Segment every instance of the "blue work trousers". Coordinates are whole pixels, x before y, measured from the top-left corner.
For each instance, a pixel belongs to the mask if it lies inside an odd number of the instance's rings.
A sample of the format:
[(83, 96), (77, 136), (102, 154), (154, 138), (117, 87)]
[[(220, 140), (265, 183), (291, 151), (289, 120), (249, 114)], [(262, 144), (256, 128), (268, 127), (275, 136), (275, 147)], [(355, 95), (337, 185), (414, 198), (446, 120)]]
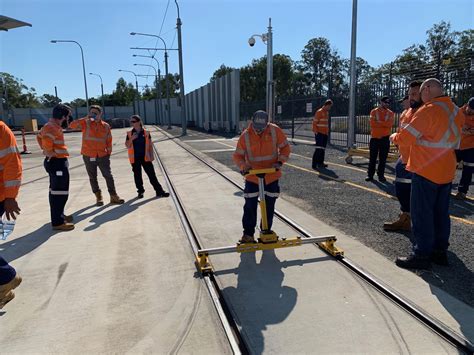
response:
[(320, 133), (316, 133), (315, 136), (316, 145), (312, 160), (312, 167), (315, 168), (318, 164), (322, 164), (324, 163), (325, 155), (325, 150), (327, 145), (328, 139), (328, 135)]
[(429, 257), (433, 251), (442, 252), (447, 250), (449, 245), (450, 229), (449, 202), (451, 190), (451, 183), (445, 184), (437, 184), (417, 174), (413, 174), (412, 178), (411, 201), (411, 214), (413, 238), (413, 250), (415, 255), (423, 257)]
[(395, 189), (396, 195), (400, 203), (400, 208), (402, 212), (410, 213), (410, 205), (411, 185), (412, 173), (406, 170), (406, 166), (399, 157), (396, 164), (395, 169), (396, 176), (395, 181)]
[(459, 152), (460, 159), (463, 161), (463, 167), (461, 179), (458, 187), (458, 191), (466, 194), (472, 181), (472, 177), (474, 169), (474, 148), (469, 149), (461, 150)]
[(68, 199), (69, 189), (69, 177), (68, 162), (66, 158), (46, 158), (44, 161), (44, 165), (45, 169), (49, 175), (50, 184), (49, 187), (49, 199), (51, 218), (52, 226), (58, 226), (64, 224), (64, 209)]
[[(243, 208), (244, 212), (242, 222), (245, 235), (254, 236), (257, 219), (258, 197), (258, 185), (252, 182), (246, 181), (244, 191), (245, 203)], [(265, 197), (268, 225), (268, 229), (271, 229), (272, 225), (275, 206), (275, 203), (280, 191), (278, 180), (277, 180), (265, 186)]]
[[(16, 272), (14, 268), (9, 265), (7, 261), (0, 256), (0, 285), (3, 285), (8, 283), (16, 276)], [(3, 214), (4, 212), (4, 201), (0, 201), (0, 219)]]

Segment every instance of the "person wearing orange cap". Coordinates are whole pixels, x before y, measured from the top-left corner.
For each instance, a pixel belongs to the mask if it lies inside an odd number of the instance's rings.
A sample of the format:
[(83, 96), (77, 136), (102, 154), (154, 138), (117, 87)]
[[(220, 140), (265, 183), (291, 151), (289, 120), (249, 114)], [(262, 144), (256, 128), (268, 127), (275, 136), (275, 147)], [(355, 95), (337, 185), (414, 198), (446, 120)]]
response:
[(390, 101), (389, 97), (385, 96), (381, 98), (379, 107), (373, 109), (370, 113), (371, 138), (369, 143), (370, 157), (366, 181), (373, 181), (373, 177), (376, 169), (377, 155), (379, 160), (377, 170), (378, 178), (380, 182), (386, 182), (386, 178), (384, 177), (386, 161), (387, 159), (390, 146), (389, 138), (394, 121), (394, 113), (389, 109), (390, 105)]
[[(250, 169), (255, 169), (276, 168), (276, 172), (265, 175), (264, 185), (268, 224), (268, 228), (271, 229), (274, 213), (275, 203), (280, 191), (279, 183), (279, 179), (282, 175), (281, 170), (282, 165), (289, 159), (291, 149), (286, 136), (280, 127), (274, 124), (269, 122), (268, 114), (264, 111), (259, 110), (255, 112), (249, 125), (240, 136), (233, 157), (234, 162), (239, 168), (242, 175), (246, 175)], [(257, 218), (258, 197), (259, 193), (258, 179), (255, 175), (245, 176), (245, 181), (244, 196), (245, 200), (244, 211), (242, 222), (243, 226), (243, 235), (240, 241), (244, 243), (253, 242)]]
[(456, 161), (454, 150), (459, 146), (461, 129), (464, 119), (463, 115), (449, 97), (444, 95), (441, 82), (433, 77), (424, 81), (420, 88), (421, 97), (424, 104), (415, 114), (411, 122), (398, 132), (391, 135), (390, 139), (397, 145), (410, 147), (407, 170), (413, 173), (410, 206), (412, 223), (413, 243), (412, 253), (405, 257), (398, 257), (395, 264), (402, 268), (424, 269), (429, 268), (432, 262), (442, 265), (448, 265), (447, 250), (449, 245), (450, 229), (449, 202), (452, 183), (455, 175)]
[[(14, 134), (6, 124), (0, 121), (0, 220), (4, 213), (7, 220), (14, 219), (20, 213), (20, 209), (16, 200), (20, 189), (22, 174), (22, 165)], [(21, 284), (22, 278), (16, 272), (16, 270), (4, 259), (0, 255), (0, 309), (15, 297), (13, 290)]]
[(460, 148), (458, 152), (460, 158), (463, 162), (463, 166), (462, 175), (458, 187), (458, 192), (454, 197), (457, 199), (463, 200), (467, 199), (467, 192), (472, 181), (472, 177), (474, 169), (474, 97), (471, 97), (466, 105), (464, 105), (461, 109), (465, 117), (465, 122), (462, 128)]
[(312, 168), (316, 169), (320, 167), (324, 168), (328, 166), (324, 162), (325, 154), (325, 150), (327, 145), (329, 132), (329, 112), (333, 104), (332, 100), (328, 99), (321, 108), (316, 111), (314, 119), (313, 118), (312, 128), (315, 135), (316, 145), (312, 161)]
[[(395, 192), (400, 204), (400, 208), (401, 212), (397, 221), (384, 223), (383, 228), (387, 231), (411, 231), (410, 199), (411, 191), (411, 183), (412, 173), (406, 170), (406, 165), (408, 161), (410, 150), (410, 146), (400, 146), (399, 149), (400, 156), (395, 166)], [(422, 83), (421, 81), (415, 81), (409, 84), (408, 94), (402, 101), (405, 110), (401, 113), (398, 132), (411, 122), (412, 119), (417, 110), (422, 104), (419, 90)]]

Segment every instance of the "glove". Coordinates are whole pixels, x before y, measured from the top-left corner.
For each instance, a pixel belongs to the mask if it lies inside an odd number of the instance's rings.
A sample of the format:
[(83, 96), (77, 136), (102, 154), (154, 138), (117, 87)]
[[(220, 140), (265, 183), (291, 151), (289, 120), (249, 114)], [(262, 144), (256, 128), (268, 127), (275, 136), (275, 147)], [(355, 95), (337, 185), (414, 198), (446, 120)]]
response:
[(246, 175), (248, 174), (250, 169), (251, 169), (251, 166), (250, 166), (246, 164), (240, 167), (240, 171), (241, 175), (245, 176)]
[(283, 164), (282, 162), (278, 161), (278, 162), (273, 164), (272, 167), (276, 169), (276, 170), (280, 170)]
[(249, 173), (249, 169), (242, 169), (244, 170), (240, 170), (241, 175), (245, 176), (246, 175)]

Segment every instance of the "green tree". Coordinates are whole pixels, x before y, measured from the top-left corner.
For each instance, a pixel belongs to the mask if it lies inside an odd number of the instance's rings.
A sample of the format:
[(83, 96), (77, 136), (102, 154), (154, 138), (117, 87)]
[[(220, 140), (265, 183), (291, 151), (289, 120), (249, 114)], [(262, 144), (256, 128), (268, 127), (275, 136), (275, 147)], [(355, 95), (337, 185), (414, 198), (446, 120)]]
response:
[(8, 73), (2, 72), (0, 75), (0, 86), (1, 86), (0, 90), (3, 98), (2, 103), (10, 109), (13, 108), (36, 108), (41, 106), (41, 104), (37, 97), (36, 90), (27, 86), (23, 84), (22, 79), (17, 78), (12, 75)]
[(210, 79), (211, 82), (232, 72), (236, 68), (229, 67), (223, 64), (213, 73), (213, 75)]
[(321, 37), (310, 39), (302, 51), (301, 57), (300, 68), (301, 70), (309, 80), (310, 87), (312, 93), (322, 97), (323, 91), (327, 91), (328, 78), (328, 74), (331, 70), (332, 65), (331, 61), (333, 53), (328, 39)]
[(60, 103), (61, 103), (62, 100), (58, 98), (55, 95), (45, 94), (39, 98), (39, 102), (40, 101), (42, 106), (47, 108), (51, 108)]

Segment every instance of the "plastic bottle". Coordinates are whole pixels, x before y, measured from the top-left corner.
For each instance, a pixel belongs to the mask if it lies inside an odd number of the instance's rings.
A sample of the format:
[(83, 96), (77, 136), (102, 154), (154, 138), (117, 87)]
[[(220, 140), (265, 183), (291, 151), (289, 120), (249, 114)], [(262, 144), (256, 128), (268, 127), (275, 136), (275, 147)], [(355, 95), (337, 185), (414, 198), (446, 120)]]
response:
[(8, 236), (12, 233), (15, 226), (15, 220), (9, 220), (7, 219), (5, 213), (2, 217), (2, 219), (0, 221), (0, 237), (2, 240), (6, 240)]

